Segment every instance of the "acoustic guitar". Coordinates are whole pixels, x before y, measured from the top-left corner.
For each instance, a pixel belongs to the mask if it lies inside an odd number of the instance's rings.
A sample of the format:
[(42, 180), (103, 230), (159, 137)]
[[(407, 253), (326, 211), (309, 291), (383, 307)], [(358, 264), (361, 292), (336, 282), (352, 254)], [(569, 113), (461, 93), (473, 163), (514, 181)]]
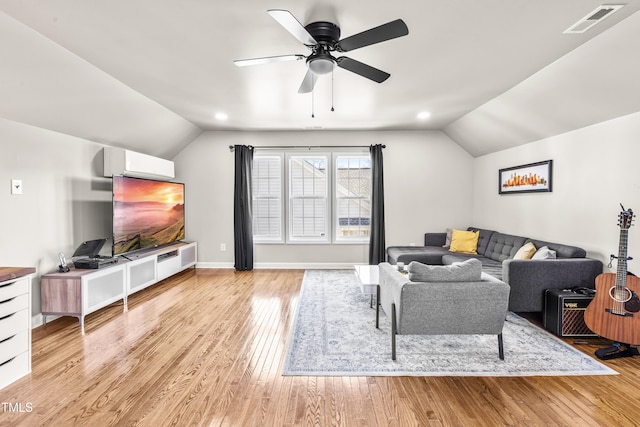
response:
[(624, 210), (624, 206), (619, 216), (620, 235), (616, 274), (610, 273), (601, 274), (595, 278), (596, 295), (586, 309), (584, 316), (585, 324), (596, 334), (613, 341), (635, 346), (640, 344), (640, 299), (638, 295), (640, 291), (640, 278), (627, 273), (627, 261), (632, 258), (627, 256), (628, 233), (633, 219), (632, 209)]

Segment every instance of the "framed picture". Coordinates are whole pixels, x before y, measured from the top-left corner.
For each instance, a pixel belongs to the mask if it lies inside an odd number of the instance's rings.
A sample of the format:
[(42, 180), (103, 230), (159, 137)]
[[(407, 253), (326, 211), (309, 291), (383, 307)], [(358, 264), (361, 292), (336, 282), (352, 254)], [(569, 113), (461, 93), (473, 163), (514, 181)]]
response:
[(552, 192), (552, 160), (547, 160), (539, 162), (501, 169), (499, 171), (499, 194), (523, 193), (528, 192)]

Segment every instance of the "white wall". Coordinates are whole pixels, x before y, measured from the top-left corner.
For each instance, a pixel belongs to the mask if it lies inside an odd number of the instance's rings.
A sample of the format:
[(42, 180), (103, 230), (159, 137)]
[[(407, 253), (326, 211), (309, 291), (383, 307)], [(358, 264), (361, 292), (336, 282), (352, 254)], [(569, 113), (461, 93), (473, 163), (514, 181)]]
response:
[[(472, 207), (473, 158), (440, 131), (392, 131), (370, 132), (361, 131), (247, 132), (210, 131), (204, 133), (175, 157), (177, 179), (186, 183), (186, 226), (187, 240), (198, 240), (199, 265), (229, 267), (233, 266), (233, 190), (234, 156), (228, 149), (229, 145), (244, 144), (258, 146), (285, 145), (358, 145), (385, 144), (384, 160), (386, 233), (387, 246), (415, 244), (421, 245), (425, 231), (444, 231), (447, 226), (466, 227), (470, 223)], [(254, 260), (256, 267), (348, 266), (354, 263), (368, 263), (368, 245), (255, 245)], [(220, 252), (220, 243), (226, 244), (227, 252)]]
[[(59, 252), (64, 252), (68, 258), (82, 241), (111, 237), (111, 179), (100, 178), (102, 170), (102, 145), (85, 140), (6, 120), (0, 119), (0, 223), (2, 227), (2, 244), (0, 248), (0, 262), (1, 266), (36, 267), (38, 278), (33, 281), (32, 304), (33, 314), (41, 313), (39, 276), (57, 269)], [(23, 183), (23, 195), (11, 195), (10, 188), (11, 179), (21, 179)]]
[[(640, 176), (638, 164), (640, 157), (640, 112), (511, 149), (480, 157), (475, 160), (473, 221), (475, 225), (511, 234), (526, 235), (534, 238), (570, 244), (586, 248), (589, 256), (601, 259), (606, 265), (609, 261), (609, 255), (618, 253), (619, 228), (616, 224), (621, 202), (626, 208), (635, 209), (640, 215)], [(498, 169), (539, 161), (553, 159), (553, 191), (549, 193), (539, 193), (498, 195)], [(630, 271), (640, 274), (640, 229), (635, 225), (629, 232), (629, 255), (637, 257), (627, 265)]]

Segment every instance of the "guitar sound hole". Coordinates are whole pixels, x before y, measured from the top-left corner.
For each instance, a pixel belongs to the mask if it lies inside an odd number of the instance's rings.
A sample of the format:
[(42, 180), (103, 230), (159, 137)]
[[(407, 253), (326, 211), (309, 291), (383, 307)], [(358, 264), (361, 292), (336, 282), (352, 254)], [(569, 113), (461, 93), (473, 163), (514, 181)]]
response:
[(621, 288), (614, 286), (610, 288), (609, 294), (611, 298), (615, 301), (620, 303), (624, 303), (630, 300), (632, 296), (632, 292), (627, 288)]

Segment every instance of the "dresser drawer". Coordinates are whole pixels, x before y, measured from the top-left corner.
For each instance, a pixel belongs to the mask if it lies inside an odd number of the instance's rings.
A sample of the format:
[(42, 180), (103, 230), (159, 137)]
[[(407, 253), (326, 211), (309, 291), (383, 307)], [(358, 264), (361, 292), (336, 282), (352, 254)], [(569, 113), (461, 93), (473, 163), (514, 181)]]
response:
[(30, 313), (28, 313), (28, 309), (24, 309), (15, 313), (0, 317), (0, 340), (3, 340), (14, 335), (19, 332), (29, 329), (30, 319)]
[(9, 384), (26, 375), (30, 372), (30, 356), (28, 352), (24, 352), (10, 359), (0, 366), (0, 388), (2, 388)]
[(0, 300), (0, 318), (12, 313), (25, 309), (29, 307), (29, 294), (23, 294), (6, 300)]
[(0, 285), (0, 302), (20, 295), (29, 293), (30, 290), (28, 289), (30, 281), (28, 278), (23, 278), (13, 281), (2, 282), (4, 283)]
[(24, 352), (28, 351), (29, 347), (29, 334), (27, 330), (24, 330), (10, 337), (0, 341), (0, 365), (5, 362)]

